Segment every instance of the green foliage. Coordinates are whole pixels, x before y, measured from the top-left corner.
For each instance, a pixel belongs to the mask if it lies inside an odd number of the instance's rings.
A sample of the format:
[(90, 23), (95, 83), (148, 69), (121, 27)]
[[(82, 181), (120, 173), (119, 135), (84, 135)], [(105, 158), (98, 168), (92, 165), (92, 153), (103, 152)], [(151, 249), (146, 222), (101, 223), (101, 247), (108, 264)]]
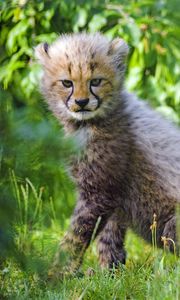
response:
[[(130, 46), (126, 84), (129, 90), (133, 90), (141, 97), (149, 100), (151, 104), (168, 117), (179, 123), (180, 117), (180, 87), (178, 83), (180, 70), (179, 61), (180, 57), (179, 26), (179, 4), (177, 0), (145, 0), (139, 1), (89, 0), (45, 1), (36, 0), (0, 0), (0, 159), (0, 252), (1, 257), (0, 266), (3, 271), (0, 274), (0, 299), (2, 289), (5, 296), (20, 299), (29, 298), (44, 299), (97, 299), (111, 299), (178, 299), (177, 282), (179, 267), (173, 268), (173, 264), (166, 266), (161, 258), (154, 262), (145, 263), (148, 255), (146, 251), (142, 259), (141, 255), (145, 246), (135, 237), (128, 235), (127, 245), (130, 255), (130, 260), (126, 270), (115, 281), (108, 274), (102, 275), (98, 270), (94, 278), (73, 279), (62, 284), (54, 291), (36, 276), (35, 271), (39, 274), (45, 273), (54, 251), (59, 237), (68, 225), (75, 198), (75, 188), (68, 176), (67, 167), (68, 157), (77, 151), (75, 142), (64, 138), (63, 130), (47, 110), (38, 90), (41, 71), (33, 58), (33, 49), (39, 42), (46, 42), (50, 43), (56, 39), (60, 33), (81, 31), (86, 30), (90, 32), (101, 31), (111, 39), (118, 36), (124, 38)], [(85, 268), (92, 264), (96, 270), (96, 262), (93, 248), (86, 258)], [(10, 260), (3, 262), (6, 256), (13, 256), (21, 263), (21, 267), (25, 267), (24, 271)], [(135, 262), (133, 266), (131, 260)]]

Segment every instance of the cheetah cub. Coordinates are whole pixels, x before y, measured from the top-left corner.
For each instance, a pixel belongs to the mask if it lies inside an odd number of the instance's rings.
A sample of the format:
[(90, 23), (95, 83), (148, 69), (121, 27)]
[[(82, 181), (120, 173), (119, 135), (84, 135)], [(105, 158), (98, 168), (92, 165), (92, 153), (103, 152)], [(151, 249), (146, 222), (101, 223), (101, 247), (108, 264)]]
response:
[[(175, 213), (176, 207), (180, 200), (180, 130), (164, 119), (147, 105), (125, 90), (123, 83), (126, 57), (128, 53), (128, 47), (122, 39), (116, 38), (112, 42), (100, 33), (92, 34), (81, 33), (63, 35), (50, 46), (46, 43), (36, 47), (35, 51), (36, 57), (43, 66), (42, 91), (53, 113), (64, 126), (66, 132), (72, 134), (76, 133), (84, 140), (80, 158), (73, 162), (73, 175), (77, 184), (79, 195), (72, 219), (70, 228), (60, 245), (53, 267), (53, 275), (58, 276), (67, 272), (73, 272), (77, 271), (82, 261), (83, 255), (89, 244), (96, 225), (96, 232), (100, 267), (112, 267), (125, 262), (126, 258), (126, 253), (124, 249), (124, 240), (127, 228), (131, 228), (149, 242), (151, 238), (151, 226), (153, 214), (157, 215), (157, 244), (162, 245), (161, 237), (164, 236), (177, 242), (176, 218)], [(168, 247), (172, 250), (171, 242)]]

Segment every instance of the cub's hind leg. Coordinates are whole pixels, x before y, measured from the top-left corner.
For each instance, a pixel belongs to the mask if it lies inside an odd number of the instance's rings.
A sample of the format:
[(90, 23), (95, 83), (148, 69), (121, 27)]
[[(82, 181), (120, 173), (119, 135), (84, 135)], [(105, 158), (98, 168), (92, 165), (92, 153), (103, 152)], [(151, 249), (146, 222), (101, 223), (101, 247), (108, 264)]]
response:
[(121, 214), (114, 212), (108, 220), (102, 231), (100, 232), (98, 240), (98, 250), (100, 266), (103, 268), (108, 268), (117, 267), (119, 263), (125, 264), (126, 258), (126, 252), (124, 248), (124, 240), (126, 232), (127, 226), (126, 222), (122, 218)]
[[(162, 237), (163, 237), (165, 244), (169, 249), (172, 252), (176, 249), (177, 252), (179, 252), (178, 238), (177, 236), (178, 232), (177, 227), (177, 220), (175, 216), (174, 216), (168, 221), (167, 221), (164, 228)], [(175, 245), (175, 249), (174, 248)]]

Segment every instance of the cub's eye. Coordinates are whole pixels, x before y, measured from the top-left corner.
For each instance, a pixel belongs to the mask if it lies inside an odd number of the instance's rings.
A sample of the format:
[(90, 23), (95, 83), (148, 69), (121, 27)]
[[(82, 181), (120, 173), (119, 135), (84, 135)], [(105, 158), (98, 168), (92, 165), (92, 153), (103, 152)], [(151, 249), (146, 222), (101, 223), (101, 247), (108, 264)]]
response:
[(62, 83), (64, 87), (69, 88), (73, 86), (73, 82), (69, 80), (61, 80)]
[(90, 85), (95, 87), (99, 86), (102, 80), (103, 79), (100, 79), (96, 78), (98, 79), (93, 79), (90, 81)]

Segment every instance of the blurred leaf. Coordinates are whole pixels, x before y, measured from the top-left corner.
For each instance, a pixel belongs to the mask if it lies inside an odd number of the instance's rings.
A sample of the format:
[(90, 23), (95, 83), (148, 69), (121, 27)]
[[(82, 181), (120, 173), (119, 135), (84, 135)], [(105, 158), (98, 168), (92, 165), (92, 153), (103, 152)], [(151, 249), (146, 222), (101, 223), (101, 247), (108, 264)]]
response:
[(95, 32), (99, 30), (105, 25), (107, 21), (105, 17), (103, 15), (99, 14), (95, 15), (94, 15), (89, 23), (88, 27), (90, 31), (91, 32)]
[[(22, 39), (24, 34), (25, 34), (29, 26), (31, 25), (28, 19), (25, 19), (15, 25), (9, 32), (7, 39), (6, 47), (10, 54), (11, 54), (16, 51), (17, 51), (18, 47), (18, 40), (19, 40), (21, 36)], [(25, 39), (26, 37), (26, 36), (24, 37)]]
[(85, 26), (86, 24), (88, 15), (86, 10), (84, 8), (80, 8), (77, 12), (77, 13), (75, 17), (75, 24), (73, 28), (74, 32), (77, 32), (79, 28), (81, 28)]
[(126, 24), (126, 27), (128, 31), (128, 34), (131, 39), (132, 44), (135, 48), (136, 47), (138, 46), (140, 41), (141, 35), (140, 29), (138, 27), (136, 23), (131, 21), (131, 22)]
[(159, 106), (161, 107), (157, 107), (156, 110), (163, 114), (165, 117), (169, 119), (174, 121), (174, 122), (178, 123), (179, 120), (177, 115), (171, 107), (165, 106)]

